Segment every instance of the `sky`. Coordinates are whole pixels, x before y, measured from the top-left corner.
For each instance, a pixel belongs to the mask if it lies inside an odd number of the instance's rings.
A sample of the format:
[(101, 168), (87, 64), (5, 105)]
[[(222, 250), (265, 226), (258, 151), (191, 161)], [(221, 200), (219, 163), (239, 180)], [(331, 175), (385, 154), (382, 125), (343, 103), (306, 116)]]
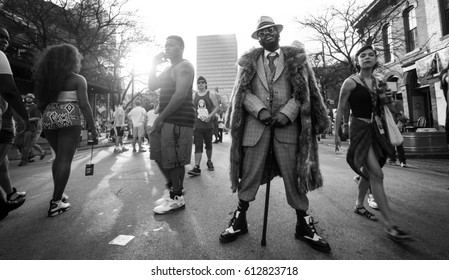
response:
[[(308, 15), (318, 15), (331, 6), (339, 6), (347, 4), (349, 0), (279, 0), (273, 1), (261, 0), (257, 1), (239, 0), (228, 0), (224, 1), (208, 0), (161, 0), (157, 1), (147, 0), (128, 0), (127, 9), (136, 10), (141, 22), (145, 28), (145, 32), (149, 35), (154, 35), (157, 42), (161, 47), (148, 50), (136, 49), (133, 55), (132, 63), (136, 73), (145, 74), (152, 57), (163, 49), (166, 37), (170, 35), (178, 35), (184, 38), (185, 44), (184, 57), (196, 65), (196, 36), (224, 34), (236, 34), (239, 56), (252, 47), (260, 47), (258, 41), (251, 38), (252, 32), (256, 30), (258, 18), (263, 15), (272, 17), (276, 24), (284, 24), (284, 29), (281, 34), (280, 45), (288, 45), (297, 40), (304, 43), (307, 51), (320, 51), (316, 49), (322, 45), (311, 41), (313, 35), (310, 30), (303, 30), (295, 20), (295, 16), (301, 19)], [(368, 5), (373, 0), (357, 0), (357, 4)]]

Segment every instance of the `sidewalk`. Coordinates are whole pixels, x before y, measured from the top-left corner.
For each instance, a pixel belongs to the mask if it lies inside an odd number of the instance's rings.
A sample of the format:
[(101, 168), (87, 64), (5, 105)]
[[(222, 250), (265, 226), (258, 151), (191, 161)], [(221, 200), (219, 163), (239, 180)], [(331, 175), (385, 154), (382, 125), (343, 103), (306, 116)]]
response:
[[(411, 168), (441, 173), (445, 174), (449, 176), (449, 159), (439, 158), (424, 158), (412, 157), (407, 159), (407, 165)], [(317, 143), (328, 146), (335, 147), (334, 142), (334, 136), (326, 136), (326, 138), (322, 139)], [(349, 146), (349, 141), (343, 141), (341, 148), (342, 152), (346, 152)]]

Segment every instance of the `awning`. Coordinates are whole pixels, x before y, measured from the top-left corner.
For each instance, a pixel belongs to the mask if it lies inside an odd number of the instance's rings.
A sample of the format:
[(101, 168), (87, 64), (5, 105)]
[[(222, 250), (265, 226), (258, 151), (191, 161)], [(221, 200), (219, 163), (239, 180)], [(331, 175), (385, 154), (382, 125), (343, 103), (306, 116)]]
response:
[(435, 77), (438, 77), (440, 73), (443, 69), (449, 65), (449, 46), (440, 50), (434, 52), (421, 59), (420, 59), (415, 62), (416, 66), (417, 74), (419, 82), (424, 84), (429, 83), (426, 81)]

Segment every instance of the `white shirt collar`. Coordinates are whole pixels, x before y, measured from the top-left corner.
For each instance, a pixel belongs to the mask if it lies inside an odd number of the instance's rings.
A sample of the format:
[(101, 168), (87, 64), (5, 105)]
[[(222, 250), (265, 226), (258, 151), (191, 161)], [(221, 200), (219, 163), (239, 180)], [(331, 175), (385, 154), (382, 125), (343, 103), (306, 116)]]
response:
[[(270, 53), (274, 53), (272, 52), (271, 52), (265, 49), (264, 52), (264, 58), (268, 58), (267, 57)], [(280, 54), (281, 49), (279, 48), (275, 51), (278, 55), (279, 58)]]

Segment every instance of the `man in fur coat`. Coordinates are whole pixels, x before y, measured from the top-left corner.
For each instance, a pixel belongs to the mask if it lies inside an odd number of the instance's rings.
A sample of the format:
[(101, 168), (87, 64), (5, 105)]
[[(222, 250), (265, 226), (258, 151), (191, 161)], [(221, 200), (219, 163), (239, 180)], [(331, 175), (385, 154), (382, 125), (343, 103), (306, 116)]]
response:
[[(279, 47), (279, 39), (283, 26), (275, 23), (271, 17), (263, 16), (259, 20), (257, 29), (251, 37), (258, 40), (262, 47), (254, 49), (243, 55), (239, 61), (239, 73), (235, 83), (227, 118), (227, 127), (231, 127), (231, 155), (230, 174), (233, 192), (238, 191), (239, 203), (229, 226), (220, 236), (220, 241), (224, 243), (234, 241), (238, 236), (247, 232), (246, 212), (249, 206), (249, 202), (254, 201), (260, 185), (278, 175), (283, 177), (288, 204), (296, 210), (297, 220), (295, 236), (319, 251), (328, 252), (330, 248), (329, 244), (316, 232), (313, 217), (307, 214), (309, 203), (306, 193), (322, 186), (322, 178), (319, 168), (317, 135), (325, 131), (329, 125), (326, 109), (316, 84), (314, 74), (309, 64), (304, 49), (296, 47)], [(270, 178), (265, 174), (267, 158), (271, 141), (274, 154), (271, 164), (272, 169)]]

